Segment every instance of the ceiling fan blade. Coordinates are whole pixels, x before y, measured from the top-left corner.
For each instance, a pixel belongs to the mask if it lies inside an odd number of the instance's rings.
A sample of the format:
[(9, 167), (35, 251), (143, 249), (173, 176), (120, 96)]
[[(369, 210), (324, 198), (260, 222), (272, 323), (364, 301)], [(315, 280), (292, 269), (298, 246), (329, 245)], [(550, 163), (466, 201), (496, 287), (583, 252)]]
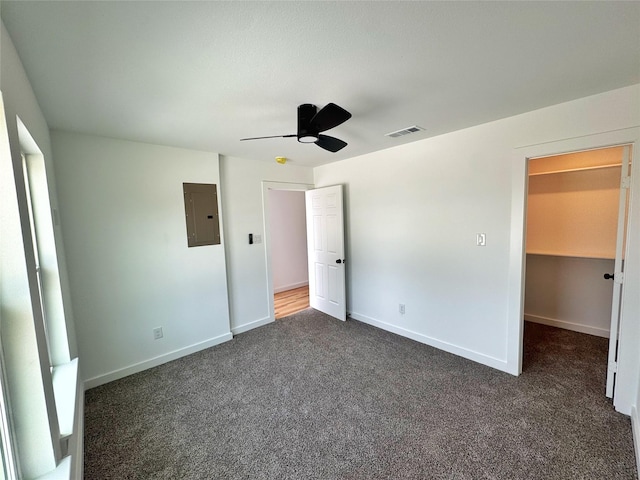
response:
[(284, 138), (295, 137), (298, 135), (294, 134), (290, 134), (286, 135), (266, 136), (259, 137), (255, 137), (247, 138), (240, 139), (240, 141), (253, 140), (260, 139), (279, 138)]
[(347, 146), (347, 143), (337, 138), (325, 135), (319, 135), (319, 137), (315, 144), (324, 149), (334, 153), (337, 152), (346, 146)]
[(352, 115), (347, 111), (341, 107), (333, 103), (329, 103), (315, 114), (310, 123), (309, 129), (319, 132), (325, 131), (335, 127), (347, 121)]

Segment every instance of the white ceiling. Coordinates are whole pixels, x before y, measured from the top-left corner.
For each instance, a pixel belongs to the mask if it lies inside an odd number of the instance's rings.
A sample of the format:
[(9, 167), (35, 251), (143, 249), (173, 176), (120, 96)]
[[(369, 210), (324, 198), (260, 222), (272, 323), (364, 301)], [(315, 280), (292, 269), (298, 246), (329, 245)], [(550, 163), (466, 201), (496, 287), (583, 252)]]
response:
[[(198, 2), (170, 1), (114, 2), (1, 1), (0, 14), (16, 46), (50, 127), (132, 140), (218, 152), (225, 155), (273, 161), (275, 156), (286, 156), (295, 164), (316, 166), (640, 82), (640, 2)], [(296, 133), (296, 106), (304, 102), (323, 106), (330, 101), (352, 112), (352, 120), (325, 133), (347, 141), (350, 145), (334, 155), (313, 145), (301, 145), (293, 138), (240, 142), (242, 137)], [(394, 140), (383, 134), (416, 124), (427, 130)]]

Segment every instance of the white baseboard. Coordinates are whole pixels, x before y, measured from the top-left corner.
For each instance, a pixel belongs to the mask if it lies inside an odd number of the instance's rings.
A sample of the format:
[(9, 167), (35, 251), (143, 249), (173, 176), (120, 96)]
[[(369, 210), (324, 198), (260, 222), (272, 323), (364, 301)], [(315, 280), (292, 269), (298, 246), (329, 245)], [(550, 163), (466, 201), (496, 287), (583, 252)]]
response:
[(248, 331), (273, 322), (276, 320), (270, 317), (265, 317), (265, 318), (254, 321), (235, 327), (231, 327), (231, 332), (235, 335)]
[(168, 362), (214, 346), (233, 339), (231, 332), (224, 334), (174, 351), (137, 363), (133, 365), (85, 380), (84, 385), (85, 389), (93, 388), (103, 384), (108, 383)]
[(541, 316), (526, 314), (525, 312), (524, 317), (525, 321), (542, 324), (569, 330), (601, 337), (608, 338), (610, 334), (609, 330), (603, 328), (574, 323), (566, 321)]
[(638, 418), (638, 414), (636, 406), (632, 406), (631, 411), (631, 419), (633, 435), (635, 453), (636, 457), (636, 464), (638, 472), (638, 476), (640, 479), (640, 419)]
[(302, 281), (304, 282), (299, 282), (283, 286), (275, 287), (274, 288), (274, 293), (280, 293), (286, 291), (291, 290), (305, 286), (308, 286), (308, 281)]
[(411, 339), (419, 342), (462, 357), (493, 368), (509, 373), (507, 361), (496, 358), (439, 340), (432, 337), (393, 325), (352, 311), (349, 316), (354, 319), (373, 326)]

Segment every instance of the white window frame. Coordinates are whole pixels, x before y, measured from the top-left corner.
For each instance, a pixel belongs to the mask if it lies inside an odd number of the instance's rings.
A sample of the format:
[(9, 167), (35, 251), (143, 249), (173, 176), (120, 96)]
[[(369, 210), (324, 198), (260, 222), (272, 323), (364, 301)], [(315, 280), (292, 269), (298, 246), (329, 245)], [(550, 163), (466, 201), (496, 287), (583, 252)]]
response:
[(38, 245), (36, 223), (33, 202), (31, 179), (26, 157), (24, 152), (21, 152), (25, 189), (31, 232), (31, 237), (35, 262), (35, 270), (38, 288), (39, 306), (43, 319), (47, 353), (50, 369), (53, 369), (54, 364), (52, 360), (49, 327), (47, 321), (47, 313), (44, 300), (44, 291), (40, 257), (40, 253)]
[(8, 398), (6, 395), (6, 383), (3, 357), (1, 343), (0, 345), (0, 441), (1, 457), (0, 472), (2, 480), (17, 480), (19, 477), (18, 469), (15, 460), (15, 453), (13, 443), (13, 430), (9, 413), (10, 409), (8, 405)]
[(0, 480), (4, 475), (10, 480), (24, 477), (38, 479), (82, 478), (82, 386), (79, 378), (78, 360), (69, 358), (74, 354), (68, 339), (73, 338), (72, 317), (66, 314), (59, 268), (55, 225), (51, 206), (50, 185), (47, 178), (48, 166), (44, 155), (18, 116), (5, 110), (0, 91), (0, 220), (2, 231), (0, 238), (0, 312), (0, 382), (4, 381), (0, 390)]

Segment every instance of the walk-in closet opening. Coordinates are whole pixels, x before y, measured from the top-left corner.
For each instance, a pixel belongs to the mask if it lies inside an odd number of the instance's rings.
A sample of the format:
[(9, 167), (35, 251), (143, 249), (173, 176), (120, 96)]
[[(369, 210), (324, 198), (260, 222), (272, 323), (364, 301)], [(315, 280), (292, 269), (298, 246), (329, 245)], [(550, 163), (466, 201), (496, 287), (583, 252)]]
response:
[(613, 272), (623, 270), (626, 230), (628, 197), (624, 178), (630, 173), (630, 146), (617, 146), (609, 148), (585, 151), (529, 160), (526, 223), (526, 267), (524, 312), (525, 326), (523, 368), (525, 372), (535, 368), (536, 362), (544, 361), (546, 351), (559, 349), (566, 352), (568, 366), (584, 368), (585, 375), (592, 376), (604, 394), (611, 353), (614, 361), (617, 344), (617, 319), (621, 289), (617, 287)]

